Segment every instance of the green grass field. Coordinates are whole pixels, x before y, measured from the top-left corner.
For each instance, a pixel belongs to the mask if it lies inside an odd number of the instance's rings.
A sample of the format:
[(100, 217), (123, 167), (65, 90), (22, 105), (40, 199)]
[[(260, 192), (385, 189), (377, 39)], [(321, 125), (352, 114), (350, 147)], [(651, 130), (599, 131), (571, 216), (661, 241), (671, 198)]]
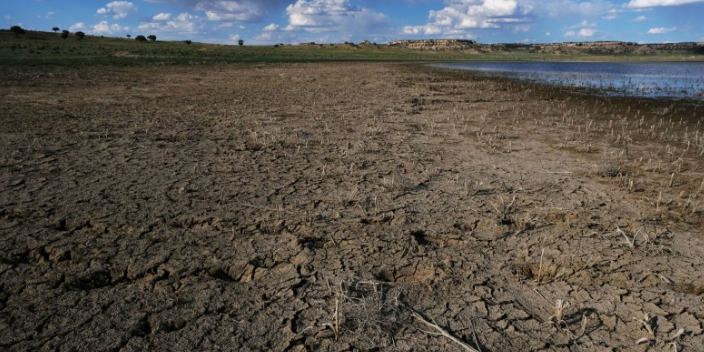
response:
[(119, 66), (188, 65), (198, 65), (246, 63), (353, 61), (443, 62), (484, 60), (489, 61), (679, 61), (704, 61), (704, 55), (687, 52), (664, 53), (653, 55), (589, 55), (585, 54), (559, 55), (531, 53), (524, 51), (507, 52), (469, 53), (458, 51), (424, 51), (384, 46), (317, 45), (311, 46), (291, 45), (275, 46), (243, 46), (194, 43), (188, 44), (183, 41), (168, 41), (138, 42), (132, 38), (120, 38), (87, 36), (81, 41), (73, 35), (63, 40), (58, 33), (44, 32), (28, 32), (22, 35), (18, 35), (4, 29), (0, 33), (0, 66), (77, 66), (96, 65)]

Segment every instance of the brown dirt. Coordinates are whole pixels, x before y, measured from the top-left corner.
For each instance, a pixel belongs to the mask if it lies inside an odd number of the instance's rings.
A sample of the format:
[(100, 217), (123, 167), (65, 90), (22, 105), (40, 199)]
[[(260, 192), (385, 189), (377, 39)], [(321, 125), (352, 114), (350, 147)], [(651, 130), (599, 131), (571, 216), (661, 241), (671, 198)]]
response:
[[(607, 351), (704, 350), (704, 256), (702, 221), (704, 175), (702, 109), (696, 106), (585, 97), (397, 64), (284, 64), (253, 66), (63, 70), (43, 69), (3, 69), (0, 85), (0, 350), (153, 350), (381, 350), (458, 351), (462, 348), (413, 316), (412, 309), (481, 351)], [(555, 309), (561, 299), (565, 310)]]

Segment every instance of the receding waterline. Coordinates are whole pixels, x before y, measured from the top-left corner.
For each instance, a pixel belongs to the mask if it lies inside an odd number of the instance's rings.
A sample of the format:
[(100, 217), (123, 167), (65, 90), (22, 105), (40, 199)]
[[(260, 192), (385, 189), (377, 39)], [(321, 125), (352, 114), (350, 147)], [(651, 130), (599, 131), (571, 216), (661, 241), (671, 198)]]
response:
[(628, 96), (658, 98), (693, 99), (698, 100), (704, 99), (704, 63), (698, 62), (612, 63), (558, 62), (470, 62), (460, 63), (434, 64), (437, 67), (470, 70), (490, 75), (497, 75), (515, 80), (563, 86), (575, 89), (579, 89), (596, 94), (612, 96)]

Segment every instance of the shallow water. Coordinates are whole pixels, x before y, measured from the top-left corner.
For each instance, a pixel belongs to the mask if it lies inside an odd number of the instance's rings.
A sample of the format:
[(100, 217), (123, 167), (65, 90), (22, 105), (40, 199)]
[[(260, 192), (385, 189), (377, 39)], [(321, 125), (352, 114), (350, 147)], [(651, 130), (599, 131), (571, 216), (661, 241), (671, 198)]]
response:
[(704, 98), (704, 62), (666, 62), (644, 63), (595, 63), (573, 62), (471, 62), (469, 63), (451, 63), (434, 65), (440, 67), (477, 71), (492, 75), (498, 75), (516, 80), (559, 85), (577, 89), (582, 89), (598, 94), (615, 96), (662, 97), (681, 99), (693, 99), (700, 100)]

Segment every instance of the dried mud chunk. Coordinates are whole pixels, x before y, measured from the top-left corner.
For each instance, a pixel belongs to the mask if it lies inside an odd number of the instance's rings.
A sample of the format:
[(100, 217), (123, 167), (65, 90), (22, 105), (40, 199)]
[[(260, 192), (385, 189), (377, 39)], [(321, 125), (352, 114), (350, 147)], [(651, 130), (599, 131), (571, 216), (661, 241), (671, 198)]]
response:
[(227, 272), (228, 274), (233, 280), (242, 282), (244, 283), (251, 282), (253, 274), (255, 267), (250, 264), (235, 264), (230, 267)]
[(558, 267), (554, 265), (543, 263), (541, 266), (540, 263), (526, 263), (522, 264), (515, 264), (511, 266), (512, 274), (517, 275), (523, 279), (529, 280), (533, 280), (541, 282), (551, 281), (555, 278), (558, 272)]
[(407, 266), (400, 269), (396, 272), (396, 282), (424, 282), (432, 280), (435, 276), (435, 269), (412, 267), (414, 266)]
[(702, 334), (703, 330), (702, 327), (702, 323), (695, 317), (691, 314), (686, 312), (685, 313), (677, 315), (672, 319), (677, 328), (683, 328), (686, 332), (690, 332), (694, 335)]
[(254, 280), (259, 280), (268, 287), (276, 288), (289, 287), (295, 285), (301, 280), (295, 266), (289, 263), (284, 263), (267, 270), (260, 268), (256, 269), (254, 275)]
[(75, 276), (71, 276), (66, 278), (66, 284), (67, 288), (74, 290), (90, 290), (99, 288), (104, 287), (110, 285), (111, 281), (111, 277), (110, 272), (104, 269), (100, 269), (98, 270)]
[(298, 266), (309, 263), (313, 258), (313, 253), (307, 248), (305, 248), (297, 254), (290, 259), (291, 264)]
[(704, 293), (704, 283), (692, 282), (687, 282), (685, 283), (676, 283), (674, 286), (674, 290), (677, 292), (689, 294), (694, 295), (700, 295)]
[(412, 237), (418, 245), (422, 246), (426, 246), (431, 244), (431, 241), (429, 241), (428, 236), (424, 231), (420, 230), (415, 230), (417, 231), (412, 231), (411, 234)]
[(71, 260), (72, 256), (71, 255), (71, 251), (67, 249), (63, 249), (55, 248), (57, 249), (47, 247), (46, 249), (48, 252), (48, 257), (49, 261), (54, 262), (61, 262)]
[(394, 275), (394, 274), (391, 270), (385, 269), (381, 269), (376, 273), (375, 278), (381, 281), (389, 282), (393, 282), (396, 281)]

